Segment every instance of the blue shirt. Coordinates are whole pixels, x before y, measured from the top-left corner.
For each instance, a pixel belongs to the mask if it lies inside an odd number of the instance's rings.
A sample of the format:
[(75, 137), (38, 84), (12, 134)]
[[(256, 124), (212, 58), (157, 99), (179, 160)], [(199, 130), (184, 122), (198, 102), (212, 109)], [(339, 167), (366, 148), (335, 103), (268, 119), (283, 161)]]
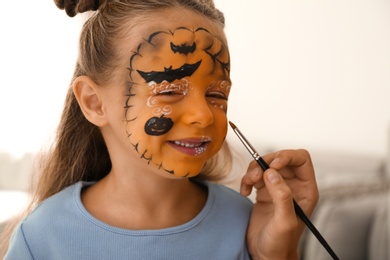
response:
[(202, 182), (208, 189), (208, 196), (205, 206), (195, 218), (183, 225), (157, 230), (127, 230), (108, 225), (92, 216), (82, 204), (80, 196), (83, 187), (90, 184), (79, 182), (54, 195), (43, 202), (26, 218), (19, 225), (12, 236), (5, 260), (49, 259), (53, 260), (66, 259), (138, 259), (224, 259), (249, 259), (246, 244), (246, 231), (253, 203), (235, 191), (224, 186), (207, 182)]

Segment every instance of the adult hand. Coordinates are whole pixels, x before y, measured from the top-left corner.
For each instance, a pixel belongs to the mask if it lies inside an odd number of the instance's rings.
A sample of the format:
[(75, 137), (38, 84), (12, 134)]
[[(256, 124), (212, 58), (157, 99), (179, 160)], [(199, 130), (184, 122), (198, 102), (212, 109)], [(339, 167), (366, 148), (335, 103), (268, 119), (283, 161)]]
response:
[(304, 229), (305, 225), (295, 213), (293, 202), (293, 197), (303, 210), (307, 216), (311, 215), (318, 201), (319, 195), (310, 154), (305, 150), (283, 150), (278, 152), (268, 154), (262, 157), (269, 165), (271, 168), (263, 172), (256, 162), (252, 161), (249, 166), (246, 175), (242, 178), (241, 185), (241, 194), (245, 196), (250, 195), (253, 187), (257, 190), (256, 198), (247, 232), (247, 241), (248, 249), (252, 259), (299, 259), (298, 248), (299, 240)]

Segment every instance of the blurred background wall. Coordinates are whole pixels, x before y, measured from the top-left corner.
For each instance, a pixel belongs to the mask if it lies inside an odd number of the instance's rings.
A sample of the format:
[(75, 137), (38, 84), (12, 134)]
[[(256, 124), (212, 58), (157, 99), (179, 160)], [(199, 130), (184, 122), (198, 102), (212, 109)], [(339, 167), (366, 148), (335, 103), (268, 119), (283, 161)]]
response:
[(390, 119), (390, 0), (310, 0), (290, 1), (286, 0), (268, 1), (251, 0), (239, 1), (216, 0), (216, 2), (225, 13), (227, 21), (226, 31), (230, 44), (232, 59), (232, 76), (234, 83), (230, 103), (230, 119), (257, 143), (277, 147), (303, 147), (316, 150), (321, 149), (351, 153), (371, 154), (380, 156), (388, 152), (388, 140)]
[[(229, 40), (232, 65), (231, 76), (234, 83), (230, 98), (229, 117), (255, 144), (268, 147), (321, 149), (384, 156), (388, 151), (388, 140), (390, 117), (390, 0), (303, 0), (297, 1), (279, 0), (275, 1), (255, 0), (215, 0), (217, 6), (226, 14), (226, 33)], [(70, 18), (55, 7), (53, 1), (6, 1), (1, 5), (4, 11), (0, 17), (1, 34), (0, 49), (1, 80), (0, 109), (1, 126), (0, 135), (0, 151), (18, 157), (28, 153), (35, 153), (49, 137), (58, 121), (66, 91), (72, 74), (77, 52), (77, 40), (83, 17)], [(229, 138), (236, 140), (230, 131)]]

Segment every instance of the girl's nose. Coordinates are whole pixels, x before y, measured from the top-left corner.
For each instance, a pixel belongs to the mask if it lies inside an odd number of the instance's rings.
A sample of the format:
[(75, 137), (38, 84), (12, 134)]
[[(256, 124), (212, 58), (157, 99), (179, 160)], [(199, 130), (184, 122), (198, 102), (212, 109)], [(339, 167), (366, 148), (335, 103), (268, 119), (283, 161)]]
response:
[(184, 122), (189, 125), (195, 125), (202, 128), (206, 127), (210, 125), (214, 122), (214, 116), (211, 110), (211, 107), (203, 93), (190, 96), (187, 96), (189, 102), (187, 102), (184, 108), (183, 115)]

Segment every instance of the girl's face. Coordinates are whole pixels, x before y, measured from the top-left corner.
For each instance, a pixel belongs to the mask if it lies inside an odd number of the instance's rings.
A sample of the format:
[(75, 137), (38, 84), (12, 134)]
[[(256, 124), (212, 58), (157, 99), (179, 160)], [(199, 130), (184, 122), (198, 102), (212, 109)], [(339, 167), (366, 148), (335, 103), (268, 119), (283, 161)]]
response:
[(126, 88), (125, 93), (121, 92), (122, 98), (122, 103), (116, 104), (120, 109), (121, 125), (114, 131), (122, 131), (124, 136), (123, 144), (135, 159), (167, 175), (182, 177), (191, 177), (196, 175), (200, 172), (206, 161), (219, 151), (225, 139), (227, 131), (227, 102), (231, 85), (229, 74), (230, 62), (228, 50), (222, 29), (212, 22), (197, 14), (187, 10), (175, 11), (176, 17), (169, 10), (159, 13), (159, 19), (149, 20), (146, 25), (139, 25), (133, 29), (131, 40), (127, 43), (122, 44), (121, 53), (127, 53), (126, 61), (127, 65), (126, 72)]

